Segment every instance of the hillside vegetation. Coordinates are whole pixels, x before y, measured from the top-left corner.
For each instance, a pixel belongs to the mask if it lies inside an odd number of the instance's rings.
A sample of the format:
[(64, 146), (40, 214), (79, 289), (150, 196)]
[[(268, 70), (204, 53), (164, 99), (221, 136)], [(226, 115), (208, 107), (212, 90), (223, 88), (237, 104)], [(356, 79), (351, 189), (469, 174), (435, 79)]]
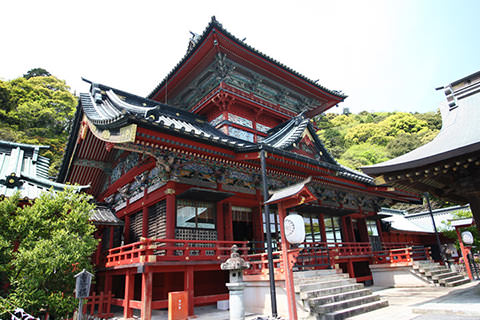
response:
[(38, 68), (31, 70), (23, 76), (9, 81), (0, 81), (0, 139), (3, 140), (23, 143), (47, 145), (51, 146), (49, 150), (43, 151), (42, 155), (51, 159), (50, 175), (55, 176), (58, 171), (66, 144), (77, 101), (76, 97), (72, 94), (64, 81), (50, 75), (46, 70)]
[(358, 169), (363, 166), (371, 165), (397, 157), (410, 151), (432, 140), (438, 133), (441, 127), (441, 116), (439, 112), (416, 113), (392, 112), (379, 112), (371, 113), (364, 111), (358, 114), (325, 114), (317, 117), (315, 121), (319, 129), (317, 133), (329, 151), (338, 162), (351, 168)]

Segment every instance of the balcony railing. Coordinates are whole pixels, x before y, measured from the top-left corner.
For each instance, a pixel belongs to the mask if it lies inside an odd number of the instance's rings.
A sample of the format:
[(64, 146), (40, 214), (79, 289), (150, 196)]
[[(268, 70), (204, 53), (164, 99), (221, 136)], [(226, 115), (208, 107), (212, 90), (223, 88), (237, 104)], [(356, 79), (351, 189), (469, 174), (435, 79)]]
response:
[(108, 250), (108, 253), (105, 266), (110, 267), (140, 263), (165, 261), (163, 262), (194, 261), (215, 261), (220, 262), (228, 258), (231, 252), (231, 248), (234, 244), (238, 246), (240, 254), (246, 255), (248, 250), (246, 241), (211, 241), (191, 240), (169, 239), (147, 239), (137, 242)]

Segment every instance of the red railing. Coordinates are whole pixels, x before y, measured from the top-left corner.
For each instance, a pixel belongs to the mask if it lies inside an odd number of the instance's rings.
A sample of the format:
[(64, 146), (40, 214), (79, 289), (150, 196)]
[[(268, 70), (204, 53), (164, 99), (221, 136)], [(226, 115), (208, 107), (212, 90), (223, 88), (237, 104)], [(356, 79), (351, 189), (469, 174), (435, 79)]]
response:
[(409, 263), (413, 260), (411, 255), (412, 251), (412, 248), (401, 248), (399, 249), (395, 249), (380, 251), (375, 252), (375, 255), (373, 255), (373, 264), (382, 264), (405, 263)]
[(234, 244), (238, 246), (240, 254), (246, 255), (248, 250), (246, 241), (211, 241), (191, 240), (169, 239), (147, 239), (137, 242), (108, 250), (108, 253), (105, 266), (110, 267), (139, 263), (165, 261), (223, 261), (231, 254), (231, 248)]
[(82, 311), (84, 315), (88, 314), (95, 317), (97, 319), (108, 319), (113, 317), (113, 313), (111, 313), (111, 308), (113, 296), (111, 292), (106, 293), (102, 292), (97, 296), (94, 291), (89, 297), (85, 298), (87, 301), (83, 306)]

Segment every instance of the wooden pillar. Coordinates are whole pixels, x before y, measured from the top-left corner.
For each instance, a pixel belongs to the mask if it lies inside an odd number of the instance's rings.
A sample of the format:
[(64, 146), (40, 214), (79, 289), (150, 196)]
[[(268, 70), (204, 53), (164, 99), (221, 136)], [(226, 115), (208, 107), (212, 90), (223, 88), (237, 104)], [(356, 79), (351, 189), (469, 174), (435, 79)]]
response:
[(383, 233), (381, 225), (381, 220), (379, 219), (377, 219), (376, 222), (378, 234), (380, 238), (380, 242), (382, 243), (382, 248), (383, 246), (384, 241), (383, 234)]
[(194, 273), (193, 266), (187, 266), (185, 270), (184, 277), (184, 291), (187, 291), (188, 301), (188, 315), (193, 317), (194, 313)]
[(134, 272), (129, 270), (126, 274), (125, 277), (125, 285), (123, 307), (124, 309), (123, 316), (126, 320), (133, 317), (133, 310), (130, 306), (130, 301), (133, 300), (134, 294), (134, 286), (135, 274)]
[(232, 207), (231, 203), (227, 202), (224, 206), (224, 214), (225, 234), (225, 240), (229, 241), (233, 241), (233, 230), (232, 211)]
[(264, 246), (263, 220), (261, 207), (255, 207), (252, 211), (253, 236), (255, 243), (254, 247), (255, 249), (254, 253), (258, 253), (263, 252)]
[(349, 277), (353, 279), (354, 277), (355, 279), (355, 274), (353, 265), (353, 261), (350, 259), (348, 261), (347, 270), (349, 274)]
[(319, 226), (321, 237), (321, 242), (327, 242), (326, 231), (325, 229), (324, 214), (319, 214), (318, 216), (319, 222)]
[(152, 284), (153, 276), (152, 272), (148, 270), (144, 270), (142, 274), (142, 278), (141, 299), (141, 320), (151, 320), (152, 306)]
[[(110, 226), (109, 229), (109, 249), (112, 249), (113, 248), (114, 236), (114, 226)], [(108, 293), (107, 291), (106, 293)]]
[(104, 292), (107, 293), (112, 291), (112, 275), (108, 272), (106, 272), (105, 275)]
[(223, 202), (221, 201), (216, 203), (216, 218), (217, 228), (216, 226), (217, 232), (217, 238), (220, 242), (221, 241), (225, 240), (224, 225), (224, 221)]
[(130, 216), (127, 215), (128, 216), (125, 216), (124, 234), (124, 243), (126, 244), (130, 243)]
[(148, 208), (144, 206), (142, 209), (142, 237), (147, 238), (148, 238)]
[(175, 183), (172, 181), (167, 182), (165, 191), (166, 197), (166, 239), (175, 239), (175, 231), (176, 209), (176, 204), (175, 187)]
[(364, 218), (362, 218), (357, 220), (357, 226), (360, 236), (362, 242), (369, 242), (369, 238), (366, 219)]
[(342, 219), (342, 228), (344, 240), (346, 242), (353, 242), (354, 240), (353, 230), (352, 221), (350, 216), (343, 216)]
[(286, 210), (280, 201), (278, 204), (278, 211), (280, 227), (281, 238), (282, 250), (282, 258), (284, 270), (285, 278), (285, 283), (286, 287), (289, 315), (288, 319), (293, 320), (297, 320), (297, 310), (295, 296), (294, 282), (293, 278), (293, 274), (292, 270), (289, 265), (288, 254), (289, 245), (286, 239), (284, 225), (284, 220), (286, 216)]

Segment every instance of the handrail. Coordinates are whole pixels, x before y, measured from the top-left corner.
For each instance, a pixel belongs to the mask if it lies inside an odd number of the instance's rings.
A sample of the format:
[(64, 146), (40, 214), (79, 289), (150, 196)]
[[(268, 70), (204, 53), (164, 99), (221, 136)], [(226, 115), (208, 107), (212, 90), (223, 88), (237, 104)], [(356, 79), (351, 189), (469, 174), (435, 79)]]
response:
[(169, 239), (151, 239), (147, 238), (140, 241), (108, 250), (108, 253), (105, 266), (108, 267), (138, 263), (164, 261), (220, 261), (227, 258), (230, 254), (232, 245), (237, 245), (241, 254), (246, 255), (248, 252), (247, 241), (221, 241)]

